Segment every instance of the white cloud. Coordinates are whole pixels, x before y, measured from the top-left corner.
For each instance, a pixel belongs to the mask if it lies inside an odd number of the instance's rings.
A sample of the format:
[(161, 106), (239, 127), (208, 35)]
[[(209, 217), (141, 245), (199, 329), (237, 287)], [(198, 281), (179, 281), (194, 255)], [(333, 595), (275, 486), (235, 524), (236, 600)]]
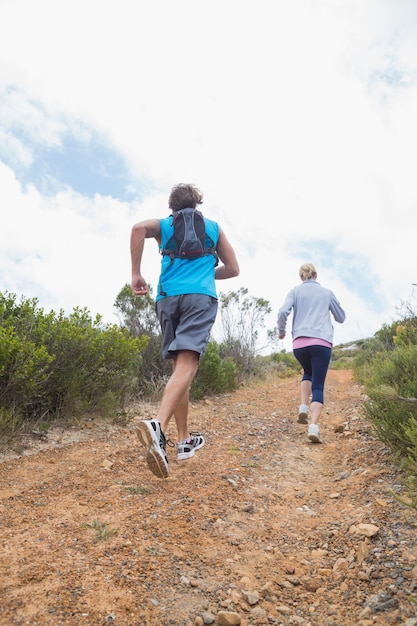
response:
[[(412, 0), (326, 0), (287, 2), (160, 0), (81, 1), (17, 0), (0, 5), (0, 129), (1, 187), (1, 288), (39, 297), (48, 307), (69, 309), (84, 305), (114, 321), (112, 303), (130, 274), (129, 239), (132, 224), (142, 218), (167, 214), (167, 198), (171, 185), (181, 181), (195, 182), (205, 193), (204, 211), (220, 221), (239, 254), (241, 277), (218, 284), (222, 292), (244, 286), (255, 296), (270, 299), (274, 310), (271, 323), (288, 290), (297, 282), (298, 265), (307, 259), (316, 263), (322, 283), (334, 289), (349, 315), (344, 326), (336, 326), (336, 340), (345, 341), (373, 334), (384, 321), (390, 322), (401, 299), (407, 298), (417, 277), (415, 269), (416, 195), (413, 171), (417, 141), (417, 65), (416, 8)], [(128, 163), (132, 179), (125, 184), (137, 185), (136, 203), (99, 196), (88, 198), (67, 187), (43, 196), (44, 189), (18, 184), (20, 172), (38, 158), (37, 148), (58, 145), (69, 130), (79, 141), (88, 131), (101, 134)], [(146, 249), (144, 274), (155, 285), (160, 262), (152, 244)], [(346, 265), (351, 263), (351, 274), (346, 278)]]

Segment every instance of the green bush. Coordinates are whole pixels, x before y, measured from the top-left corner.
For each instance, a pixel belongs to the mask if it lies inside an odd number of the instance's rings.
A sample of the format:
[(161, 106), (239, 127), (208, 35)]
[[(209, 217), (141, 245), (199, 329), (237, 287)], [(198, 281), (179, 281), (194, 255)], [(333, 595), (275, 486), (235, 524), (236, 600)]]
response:
[(47, 348), (39, 342), (36, 333), (36, 319), (34, 302), (24, 300), (19, 306), (15, 302), (15, 297), (0, 295), (0, 410), (1, 414), (0, 423), (0, 434), (8, 435), (16, 430), (21, 424), (28, 413), (28, 406), (32, 403), (39, 400), (43, 393), (54, 357), (48, 353)]
[(393, 341), (396, 347), (402, 346), (413, 345), (417, 345), (417, 317), (414, 316), (404, 320), (400, 323), (395, 326), (395, 334), (393, 337)]
[(155, 301), (152, 295), (152, 286), (148, 283), (148, 295), (139, 297), (134, 295), (129, 284), (125, 284), (116, 298), (114, 305), (118, 312), (121, 326), (127, 329), (133, 337), (147, 337), (147, 344), (141, 352), (138, 361), (136, 375), (138, 382), (135, 396), (151, 398), (161, 393), (161, 389), (172, 371), (172, 364), (170, 360), (164, 360), (162, 354), (162, 336), (159, 323), (155, 309)]
[(369, 398), (364, 404), (364, 410), (369, 417), (379, 438), (387, 444), (402, 460), (405, 465), (414, 466), (417, 470), (417, 401), (412, 401), (417, 398), (417, 345), (402, 345), (392, 350), (378, 354), (369, 365), (368, 370), (369, 376), (365, 383), (365, 390)]
[(190, 394), (191, 398), (195, 400), (203, 398), (207, 394), (217, 394), (236, 389), (237, 383), (237, 369), (235, 363), (229, 359), (221, 359), (218, 346), (215, 341), (210, 341), (202, 358), (195, 378), (191, 386)]
[(281, 352), (274, 353), (264, 358), (270, 369), (271, 369), (280, 376), (285, 377), (289, 377), (296, 374), (300, 372), (300, 365), (294, 356), (292, 352), (281, 351)]
[(75, 309), (69, 317), (65, 317), (61, 314), (52, 321), (48, 333), (44, 340), (48, 350), (55, 358), (45, 390), (47, 394), (51, 412), (67, 417), (71, 414), (79, 414), (83, 411), (92, 409), (101, 404), (104, 396), (108, 396), (110, 391), (122, 405), (132, 386), (140, 352), (146, 344), (146, 340), (132, 337), (126, 329), (121, 329), (115, 325), (102, 325), (100, 315), (93, 320), (86, 310)]
[(46, 418), (71, 417), (97, 408), (121, 406), (126, 400), (135, 381), (140, 353), (146, 345), (146, 338), (133, 338), (127, 330), (114, 325), (103, 325), (99, 315), (93, 320), (87, 310), (75, 309), (68, 318), (61, 312), (46, 313), (39, 307), (36, 299), (31, 300), (23, 298), (18, 303), (14, 294), (0, 294), (0, 343), (2, 347), (0, 355), (0, 434), (11, 431), (24, 422), (38, 422)]
[(21, 429), (23, 421), (22, 416), (15, 411), (15, 410), (4, 408), (0, 405), (0, 442), (7, 442), (13, 438), (16, 432), (19, 432)]
[(19, 412), (26, 406), (27, 398), (35, 398), (40, 395), (47, 379), (50, 365), (53, 361), (53, 357), (49, 355), (45, 346), (38, 346), (27, 338), (17, 336), (15, 330), (9, 326), (0, 328), (0, 406), (12, 406)]

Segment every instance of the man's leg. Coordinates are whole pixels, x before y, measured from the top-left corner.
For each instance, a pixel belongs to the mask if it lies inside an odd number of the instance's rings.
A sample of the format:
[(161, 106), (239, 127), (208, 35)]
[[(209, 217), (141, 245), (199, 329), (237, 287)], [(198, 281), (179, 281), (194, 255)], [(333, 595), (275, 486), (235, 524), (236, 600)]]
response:
[[(172, 414), (176, 420), (180, 441), (189, 437), (187, 425), (189, 389), (198, 367), (199, 355), (196, 351), (183, 350), (178, 353), (175, 362), (173, 372), (165, 388), (157, 415), (155, 420), (144, 420), (138, 425), (137, 432), (138, 439), (146, 449), (146, 459), (149, 469), (160, 478), (166, 478), (169, 473), (168, 460), (166, 454), (166, 443), (165, 432)], [(194, 453), (195, 449), (204, 445), (204, 438), (197, 439), (192, 450), (180, 458), (186, 458)]]
[(188, 421), (189, 399), (189, 388), (187, 390), (181, 399), (174, 413), (174, 418), (176, 423), (178, 434), (178, 441), (181, 441), (189, 437)]
[[(177, 457), (179, 461), (191, 458), (197, 450), (201, 449), (205, 444), (204, 437), (199, 433), (194, 432), (190, 433), (188, 426), (189, 389), (198, 367), (199, 357), (198, 353), (191, 351), (180, 351), (175, 361), (173, 374), (167, 385), (161, 406), (156, 419), (163, 419), (160, 413), (167, 415), (167, 413), (173, 409), (173, 413), (176, 423), (178, 434), (177, 453)], [(166, 428), (168, 421), (165, 421), (163, 428)]]
[(172, 374), (166, 385), (156, 419), (160, 422), (162, 431), (165, 433), (170, 418), (174, 415), (176, 422), (178, 433), (178, 440), (180, 441), (189, 437), (188, 423), (189, 389), (198, 369), (199, 355), (197, 352), (189, 350), (180, 350), (174, 362), (174, 369)]
[[(138, 425), (137, 434), (140, 441), (146, 448), (146, 459), (149, 467), (154, 474), (163, 479), (169, 474), (165, 433), (170, 419), (174, 415), (178, 431), (177, 455), (179, 460), (190, 458), (194, 452), (204, 446), (204, 437), (194, 432), (190, 438), (187, 420), (188, 416), (189, 390), (198, 368), (199, 359), (206, 346), (210, 330), (216, 316), (217, 308), (217, 299), (195, 294), (163, 299), (157, 303), (157, 312), (164, 338), (163, 357), (168, 359), (170, 354), (176, 354), (173, 372), (165, 388), (156, 418), (152, 420), (144, 420)], [(192, 345), (194, 350), (181, 348), (181, 346)]]

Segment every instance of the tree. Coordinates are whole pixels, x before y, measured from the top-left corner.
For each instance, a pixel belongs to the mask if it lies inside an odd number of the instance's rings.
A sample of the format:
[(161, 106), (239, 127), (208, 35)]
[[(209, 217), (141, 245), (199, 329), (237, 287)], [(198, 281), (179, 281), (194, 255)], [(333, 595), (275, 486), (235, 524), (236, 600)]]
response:
[(160, 379), (171, 374), (171, 365), (162, 358), (162, 336), (158, 319), (155, 310), (155, 302), (152, 296), (152, 287), (148, 284), (148, 294), (144, 296), (138, 296), (134, 295), (129, 285), (125, 284), (116, 298), (114, 305), (118, 311), (120, 325), (128, 330), (133, 337), (148, 337), (147, 345), (140, 355), (138, 362), (138, 368), (137, 375), (139, 384), (138, 388), (140, 393), (147, 395), (160, 386)]
[(255, 355), (266, 346), (258, 346), (259, 330), (265, 327), (265, 316), (272, 312), (269, 301), (248, 295), (248, 289), (242, 287), (237, 291), (231, 291), (227, 293), (220, 293), (219, 298), (221, 320), (223, 333), (222, 354), (233, 358), (238, 365), (240, 372), (245, 375), (252, 372)]
[(118, 312), (119, 322), (121, 326), (127, 328), (133, 336), (139, 336), (146, 335), (150, 337), (159, 334), (159, 323), (155, 311), (155, 302), (152, 296), (152, 287), (148, 284), (148, 294), (144, 296), (138, 296), (134, 295), (129, 285), (126, 283), (117, 296), (114, 305)]

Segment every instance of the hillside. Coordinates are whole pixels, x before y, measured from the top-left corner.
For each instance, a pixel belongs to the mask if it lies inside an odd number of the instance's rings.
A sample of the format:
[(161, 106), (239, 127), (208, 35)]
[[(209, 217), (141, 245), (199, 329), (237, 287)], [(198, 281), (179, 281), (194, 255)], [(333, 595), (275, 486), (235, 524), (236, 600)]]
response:
[(136, 421), (155, 415), (155, 405), (138, 405), (135, 419), (124, 428), (98, 424), (68, 433), (51, 430), (47, 441), (34, 443), (22, 453), (0, 458), (1, 579), (0, 625), (85, 626), (201, 626), (208, 624), (251, 626), (265, 624), (324, 626), (417, 625), (417, 550), (411, 512), (392, 497), (390, 490), (405, 494), (389, 451), (370, 434), (370, 428), (361, 413), (362, 393), (349, 370), (329, 371), (325, 412), (322, 424), (323, 445), (308, 442), (305, 427), (296, 423), (298, 380), (271, 379), (192, 406), (190, 426), (205, 433), (207, 445), (190, 460), (178, 464), (172, 448), (167, 449), (172, 474), (166, 481), (156, 479), (146, 468), (134, 433)]

